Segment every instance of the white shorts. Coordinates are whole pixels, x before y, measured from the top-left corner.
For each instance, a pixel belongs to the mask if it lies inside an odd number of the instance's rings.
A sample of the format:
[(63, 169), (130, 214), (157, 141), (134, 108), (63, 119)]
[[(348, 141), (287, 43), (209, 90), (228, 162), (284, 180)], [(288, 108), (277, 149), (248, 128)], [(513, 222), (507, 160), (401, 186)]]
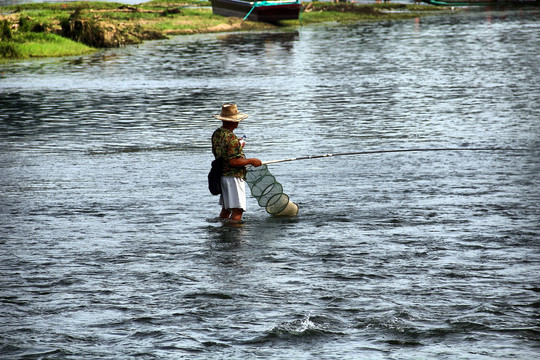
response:
[(246, 208), (246, 202), (245, 181), (241, 178), (230, 176), (222, 176), (221, 179), (222, 193), (220, 197), (219, 204), (225, 209), (242, 208), (245, 212)]

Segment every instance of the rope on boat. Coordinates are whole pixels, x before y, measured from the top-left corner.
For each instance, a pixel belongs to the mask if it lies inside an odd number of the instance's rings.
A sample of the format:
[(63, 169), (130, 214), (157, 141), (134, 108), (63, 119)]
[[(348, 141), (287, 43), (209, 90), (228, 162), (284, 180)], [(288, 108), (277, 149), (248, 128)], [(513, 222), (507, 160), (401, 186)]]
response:
[[(285, 0), (283, 1), (268, 1), (264, 0), (262, 1), (256, 1), (254, 2), (252, 7), (245, 17), (244, 17), (242, 21), (245, 21), (256, 7), (263, 6), (268, 6), (278, 4), (284, 5), (291, 4), (295, 4), (299, 2)], [(301, 8), (299, 13), (300, 19), (300, 24), (301, 22)]]
[(257, 2), (254, 2), (254, 4), (250, 11), (247, 14), (242, 21), (245, 21), (249, 16), (255, 8), (256, 6), (257, 8)]

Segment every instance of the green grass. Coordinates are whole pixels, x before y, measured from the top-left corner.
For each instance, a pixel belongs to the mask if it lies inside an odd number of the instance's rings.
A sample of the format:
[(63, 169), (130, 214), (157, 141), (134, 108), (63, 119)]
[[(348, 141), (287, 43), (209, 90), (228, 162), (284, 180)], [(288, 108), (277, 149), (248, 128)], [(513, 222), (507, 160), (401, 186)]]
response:
[(23, 59), (33, 57), (57, 57), (77, 55), (93, 52), (97, 50), (87, 46), (54, 34), (46, 33), (24, 33), (13, 36), (10, 40), (0, 42), (0, 58), (19, 58)]
[(114, 9), (126, 4), (111, 2), (68, 2), (66, 3), (33, 3), (14, 5), (2, 6), (1, 9), (8, 11), (39, 11), (43, 10), (62, 11), (73, 11), (77, 9)]
[(91, 13), (82, 15), (90, 18), (94, 16), (99, 16), (100, 18), (125, 21), (130, 20), (136, 20), (155, 19), (161, 17), (160, 13), (156, 12), (157, 13), (149, 13), (139, 12), (135, 13), (123, 12), (104, 12), (97, 15)]
[[(346, 3), (313, 2), (307, 5), (307, 11), (302, 13), (302, 22), (304, 25), (317, 23), (334, 22), (363, 22), (384, 21), (415, 18), (438, 12), (449, 10), (445, 8), (422, 5), (394, 4), (390, 3), (382, 4), (360, 5), (354, 5)], [(399, 12), (390, 12), (396, 10)]]
[(165, 7), (170, 7), (190, 5), (205, 6), (210, 6), (210, 1), (188, 0), (153, 0), (151, 1), (145, 2), (141, 5), (147, 6), (154, 7), (152, 6)]

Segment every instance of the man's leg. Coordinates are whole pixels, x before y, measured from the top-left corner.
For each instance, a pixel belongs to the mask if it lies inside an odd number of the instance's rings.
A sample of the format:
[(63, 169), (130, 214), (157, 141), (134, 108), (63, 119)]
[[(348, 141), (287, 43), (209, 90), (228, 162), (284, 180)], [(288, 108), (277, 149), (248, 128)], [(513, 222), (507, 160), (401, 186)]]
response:
[(231, 209), (231, 214), (230, 219), (233, 221), (241, 221), (244, 210), (241, 208), (235, 208)]
[(244, 210), (243, 208), (246, 206), (245, 183), (243, 180), (237, 178), (227, 177), (222, 177), (222, 195), (220, 199), (220, 204), (222, 204), (222, 211), (219, 218), (226, 219), (228, 218), (233, 221), (241, 221)]
[(230, 217), (231, 213), (232, 212), (228, 209), (222, 208), (222, 210), (219, 216), (219, 218), (224, 219), (228, 219)]

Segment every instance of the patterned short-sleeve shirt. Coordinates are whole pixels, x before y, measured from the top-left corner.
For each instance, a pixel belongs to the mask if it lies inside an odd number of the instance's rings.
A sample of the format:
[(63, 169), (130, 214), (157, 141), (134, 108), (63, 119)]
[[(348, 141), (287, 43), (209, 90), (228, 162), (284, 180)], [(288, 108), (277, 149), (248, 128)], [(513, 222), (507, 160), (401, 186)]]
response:
[(243, 149), (236, 135), (230, 130), (220, 127), (212, 134), (212, 150), (215, 158), (222, 156), (225, 160), (222, 176), (230, 176), (239, 177), (245, 180), (246, 171), (245, 167), (231, 167), (229, 164), (229, 160), (237, 158), (245, 158)]

